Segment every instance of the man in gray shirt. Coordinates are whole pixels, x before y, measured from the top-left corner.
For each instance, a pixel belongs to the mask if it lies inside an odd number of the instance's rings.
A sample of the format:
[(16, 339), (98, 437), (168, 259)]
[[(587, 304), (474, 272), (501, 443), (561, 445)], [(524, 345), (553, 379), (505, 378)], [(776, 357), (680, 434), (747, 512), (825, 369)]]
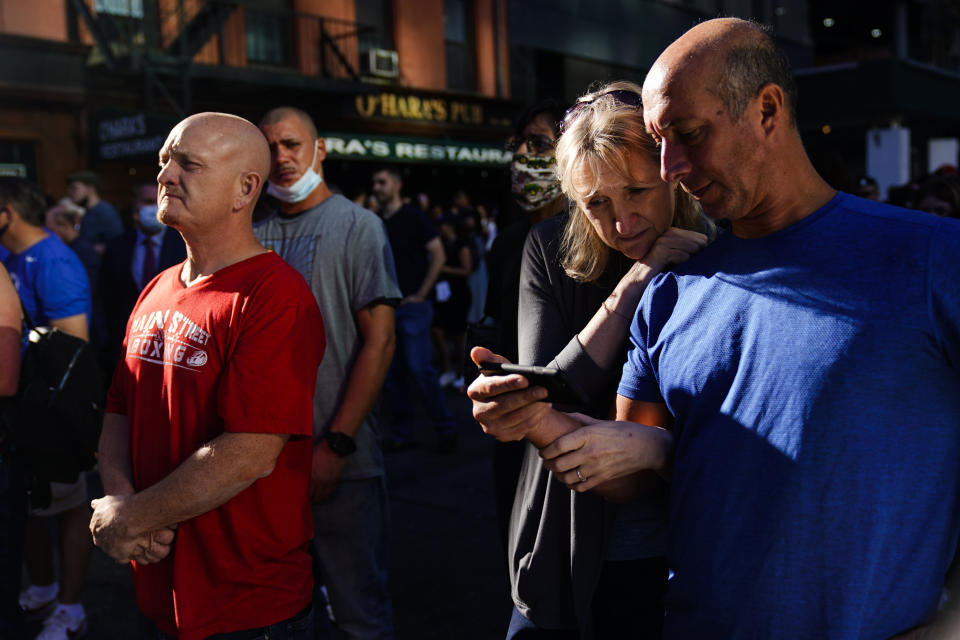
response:
[(315, 530), (315, 548), (321, 571), (318, 581), (326, 586), (336, 626), (352, 640), (393, 638), (391, 602), (387, 591), (388, 509), (379, 428), (371, 409), (381, 388), (394, 351), (394, 308), (400, 298), (392, 253), (382, 221), (374, 214), (331, 192), (321, 176), (326, 147), (308, 113), (289, 107), (277, 107), (266, 114), (259, 123), (271, 149), (271, 169), (267, 192), (281, 201), (279, 211), (253, 228), (258, 239), (301, 272), (318, 300), (327, 333), (327, 351), (319, 370), (314, 405), (314, 449), (311, 484)]

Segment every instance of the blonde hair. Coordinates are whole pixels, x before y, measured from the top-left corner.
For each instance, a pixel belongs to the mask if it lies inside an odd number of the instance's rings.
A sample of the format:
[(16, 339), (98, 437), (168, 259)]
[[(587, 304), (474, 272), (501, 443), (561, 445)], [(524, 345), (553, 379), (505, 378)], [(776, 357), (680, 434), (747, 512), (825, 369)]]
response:
[[(612, 249), (602, 241), (578, 204), (580, 198), (597, 190), (596, 182), (585, 195), (573, 186), (573, 178), (585, 169), (596, 178), (608, 167), (627, 180), (635, 180), (629, 173), (628, 156), (637, 151), (659, 162), (659, 149), (646, 131), (639, 99), (641, 88), (630, 81), (615, 81), (579, 98), (574, 108), (565, 119), (562, 134), (556, 146), (556, 166), (561, 188), (570, 203), (569, 216), (561, 237), (560, 252), (561, 264), (569, 277), (581, 282), (597, 281), (606, 268)], [(673, 226), (703, 232), (712, 238), (714, 230), (712, 223), (704, 216), (698, 203), (687, 192), (676, 186)], [(637, 105), (627, 104), (610, 95), (613, 91), (628, 91), (637, 94)]]

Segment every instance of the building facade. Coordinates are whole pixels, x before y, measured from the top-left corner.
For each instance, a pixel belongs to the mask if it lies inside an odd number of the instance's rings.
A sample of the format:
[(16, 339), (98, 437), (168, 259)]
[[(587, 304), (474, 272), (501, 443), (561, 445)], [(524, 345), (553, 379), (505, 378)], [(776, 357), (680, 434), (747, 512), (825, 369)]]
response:
[(885, 0), (864, 5), (811, 0), (213, 0), (0, 0), (0, 164), (0, 172), (33, 177), (52, 196), (61, 196), (66, 175), (81, 167), (101, 172), (106, 198), (126, 202), (129, 185), (155, 175), (155, 154), (172, 124), (191, 112), (222, 110), (255, 120), (273, 105), (292, 104), (311, 112), (328, 143), (327, 179), (351, 196), (368, 189), (370, 174), (378, 163), (401, 165), (409, 193), (428, 191), (441, 203), (461, 187), (482, 200), (502, 198), (506, 190), (508, 153), (502, 147), (521, 108), (548, 97), (568, 103), (597, 82), (624, 78), (640, 82), (660, 51), (693, 23), (719, 15), (750, 17), (771, 25), (794, 66), (800, 90), (799, 121), (809, 150), (837, 187), (850, 189), (856, 176), (871, 172), (887, 187), (956, 160), (960, 119), (954, 107), (960, 97), (960, 13), (949, 0)]

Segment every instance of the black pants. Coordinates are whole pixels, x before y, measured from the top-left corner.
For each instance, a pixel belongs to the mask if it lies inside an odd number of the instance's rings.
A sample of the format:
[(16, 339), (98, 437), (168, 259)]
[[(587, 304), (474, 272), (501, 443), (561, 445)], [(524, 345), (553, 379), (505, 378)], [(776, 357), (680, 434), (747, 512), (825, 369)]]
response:
[(592, 610), (596, 640), (612, 639), (659, 640), (662, 635), (664, 616), (664, 597), (666, 592), (668, 571), (665, 557), (643, 559), (605, 563), (599, 584), (594, 595)]
[[(664, 600), (668, 571), (665, 557), (609, 562), (604, 564), (599, 583), (595, 592), (592, 607), (594, 630), (594, 640), (661, 640), (664, 618)], [(565, 629), (542, 629), (525, 618), (514, 608), (506, 640), (580, 640), (579, 630)]]

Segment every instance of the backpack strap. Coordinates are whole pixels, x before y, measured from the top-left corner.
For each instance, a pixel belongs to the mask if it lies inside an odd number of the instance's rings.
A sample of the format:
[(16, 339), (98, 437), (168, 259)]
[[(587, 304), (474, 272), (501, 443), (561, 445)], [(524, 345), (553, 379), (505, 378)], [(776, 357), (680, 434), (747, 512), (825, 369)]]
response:
[(36, 330), (36, 326), (32, 320), (30, 315), (21, 297), (18, 296), (21, 306), (24, 321), (26, 325), (29, 330)]

